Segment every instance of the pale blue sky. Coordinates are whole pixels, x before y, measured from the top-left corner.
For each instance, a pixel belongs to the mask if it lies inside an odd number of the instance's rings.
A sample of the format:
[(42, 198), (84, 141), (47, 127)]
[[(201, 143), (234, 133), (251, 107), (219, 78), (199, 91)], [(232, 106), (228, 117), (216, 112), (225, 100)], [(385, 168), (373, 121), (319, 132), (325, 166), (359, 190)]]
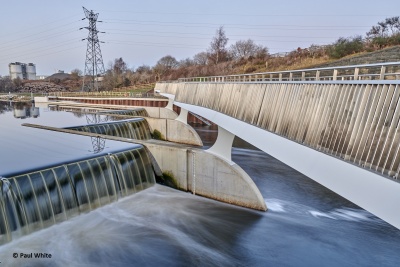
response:
[(41, 0), (34, 3), (27, 0), (19, 1), (3, 1), (0, 11), (1, 32), (0, 51), (0, 76), (8, 75), (8, 63), (13, 62), (36, 63), (37, 74), (49, 75), (58, 69), (68, 72), (75, 68), (84, 69), (86, 50), (86, 41), (80, 40), (87, 37), (87, 30), (78, 30), (88, 24), (87, 20), (81, 20), (84, 16), (82, 6), (99, 13), (99, 19), (104, 23), (98, 23), (98, 30), (107, 32), (98, 36), (104, 42), (101, 46), (105, 67), (116, 58), (122, 57), (129, 66), (135, 68), (143, 64), (152, 66), (162, 57), (169, 54), (180, 60), (206, 50), (218, 26), (224, 26), (230, 45), (238, 40), (250, 39), (269, 48), (270, 53), (287, 52), (299, 47), (305, 48), (313, 44), (329, 44), (341, 37), (348, 37), (356, 35), (364, 35), (374, 25), (388, 17), (400, 16), (400, 0), (370, 1), (366, 0), (306, 1), (287, 0), (279, 1), (255, 0), (237, 0), (169, 1), (153, 0), (139, 1), (105, 0), (67, 1)]

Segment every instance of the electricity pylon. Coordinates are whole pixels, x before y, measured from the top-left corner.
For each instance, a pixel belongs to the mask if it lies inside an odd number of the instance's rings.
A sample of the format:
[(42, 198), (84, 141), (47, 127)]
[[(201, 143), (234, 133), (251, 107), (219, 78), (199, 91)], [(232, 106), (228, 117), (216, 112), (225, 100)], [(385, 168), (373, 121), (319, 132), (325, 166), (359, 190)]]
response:
[[(97, 19), (99, 14), (92, 11), (90, 11), (83, 7), (84, 12), (86, 17), (81, 20), (88, 19), (89, 21), (89, 26), (81, 28), (79, 29), (88, 29), (89, 31), (88, 37), (81, 40), (87, 40), (87, 48), (85, 65), (85, 69), (83, 78), (82, 91), (99, 91), (99, 77), (105, 73), (103, 61), (100, 47), (100, 43), (105, 43), (98, 40), (98, 35), (99, 31), (97, 30), (96, 25)], [(86, 76), (91, 76), (89, 81)], [(103, 31), (99, 33), (104, 33)]]

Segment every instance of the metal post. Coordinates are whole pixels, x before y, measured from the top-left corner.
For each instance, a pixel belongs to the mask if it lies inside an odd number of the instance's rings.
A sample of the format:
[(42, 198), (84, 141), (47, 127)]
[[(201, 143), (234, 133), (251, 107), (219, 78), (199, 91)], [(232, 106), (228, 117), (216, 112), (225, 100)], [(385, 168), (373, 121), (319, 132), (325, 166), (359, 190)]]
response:
[(195, 159), (196, 161), (195, 157), (195, 153), (196, 152), (192, 151), (193, 154), (192, 159), (193, 176), (192, 185), (192, 191), (194, 196), (196, 193), (195, 189), (196, 185), (196, 173), (195, 169), (196, 171)]
[(381, 67), (380, 76), (380, 80), (384, 80), (385, 78), (386, 67), (384, 66)]
[(337, 80), (337, 78), (338, 70), (336, 69), (334, 69), (333, 74), (332, 80)]
[(359, 68), (355, 68), (354, 71), (354, 80), (358, 80), (359, 74)]

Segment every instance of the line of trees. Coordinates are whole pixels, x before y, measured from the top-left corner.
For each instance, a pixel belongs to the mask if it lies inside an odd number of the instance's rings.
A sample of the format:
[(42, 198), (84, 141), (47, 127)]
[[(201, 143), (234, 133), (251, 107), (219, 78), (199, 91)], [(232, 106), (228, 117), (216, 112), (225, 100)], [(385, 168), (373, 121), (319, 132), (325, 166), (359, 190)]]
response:
[[(295, 63), (306, 58), (338, 59), (355, 53), (375, 51), (389, 46), (400, 45), (400, 17), (392, 17), (378, 23), (369, 30), (364, 37), (360, 35), (351, 37), (340, 37), (334, 43), (327, 45), (312, 45), (307, 48), (298, 48), (284, 55), (275, 57), (269, 54), (267, 47), (256, 43), (250, 39), (237, 41), (228, 47), (228, 38), (222, 26), (217, 29), (207, 49), (192, 56), (194, 57), (178, 60), (170, 54), (159, 59), (154, 66), (143, 65), (133, 69), (128, 68), (128, 64), (121, 57), (116, 59), (108, 65), (103, 81), (103, 89), (107, 90), (139, 84), (151, 83), (162, 80), (171, 80), (183, 77), (189, 77), (232, 74), (239, 73), (249, 73), (289, 67)], [(0, 91), (6, 92), (12, 91), (20, 85), (20, 80), (11, 81), (8, 77), (0, 78)], [(83, 74), (79, 69), (74, 69), (71, 73), (71, 79), (76, 80)]]
[(197, 53), (191, 58), (187, 58), (179, 61), (171, 55), (167, 55), (159, 59), (153, 67), (146, 65), (139, 66), (135, 70), (126, 68), (127, 65), (122, 58), (115, 59), (108, 67), (103, 82), (104, 89), (109, 90), (109, 89), (123, 87), (136, 84), (149, 83), (163, 80), (176, 79), (180, 77), (195, 76), (203, 76), (219, 74), (229, 74), (240, 66), (246, 63), (250, 65), (257, 64), (265, 66), (265, 61), (269, 55), (267, 47), (255, 43), (252, 39), (244, 40), (240, 40), (228, 47), (228, 38), (222, 25), (216, 31), (215, 35), (211, 41), (209, 47), (204, 51)]
[[(289, 66), (295, 62), (307, 58), (313, 58), (338, 59), (350, 55), (362, 52), (369, 52), (400, 44), (400, 17), (395, 17), (387, 18), (371, 28), (363, 37), (360, 35), (349, 37), (341, 37), (331, 44), (325, 45), (312, 45), (307, 48), (298, 48), (290, 52), (276, 60), (268, 53), (268, 48), (262, 45), (256, 43), (250, 39), (237, 41), (228, 47), (228, 38), (222, 26), (217, 29), (207, 49), (194, 55), (192, 58), (187, 58), (179, 61), (171, 55), (167, 55), (163, 57), (152, 67), (145, 65), (140, 66), (135, 70), (123, 69), (122, 72), (115, 71), (115, 66), (119, 66), (122, 58), (116, 59), (113, 66), (109, 66), (107, 73), (107, 89), (141, 83), (147, 83), (162, 80), (170, 80), (185, 77), (217, 75), (221, 75), (239, 73), (249, 73), (257, 71), (267, 71), (272, 67), (277, 67), (276, 64), (282, 64), (285, 66)], [(123, 76), (116, 78), (119, 75)]]
[(12, 80), (9, 76), (5, 76), (5, 77), (0, 76), (0, 92), (4, 93), (13, 92), (22, 84), (22, 80), (18, 77), (16, 79)]

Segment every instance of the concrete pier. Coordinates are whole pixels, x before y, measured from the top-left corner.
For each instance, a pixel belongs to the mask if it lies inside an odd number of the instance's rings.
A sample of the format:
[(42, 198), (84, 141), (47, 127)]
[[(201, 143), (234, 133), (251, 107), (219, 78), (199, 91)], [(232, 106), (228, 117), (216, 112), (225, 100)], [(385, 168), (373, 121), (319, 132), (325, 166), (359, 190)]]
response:
[(67, 133), (107, 139), (125, 142), (142, 144), (149, 150), (158, 164), (155, 169), (161, 169), (161, 171), (171, 174), (179, 189), (219, 201), (253, 209), (265, 211), (267, 208), (263, 197), (250, 177), (236, 164), (223, 158), (200, 149), (189, 146), (156, 140), (142, 141), (106, 135), (102, 135), (72, 130), (32, 124), (22, 124), (24, 126)]

